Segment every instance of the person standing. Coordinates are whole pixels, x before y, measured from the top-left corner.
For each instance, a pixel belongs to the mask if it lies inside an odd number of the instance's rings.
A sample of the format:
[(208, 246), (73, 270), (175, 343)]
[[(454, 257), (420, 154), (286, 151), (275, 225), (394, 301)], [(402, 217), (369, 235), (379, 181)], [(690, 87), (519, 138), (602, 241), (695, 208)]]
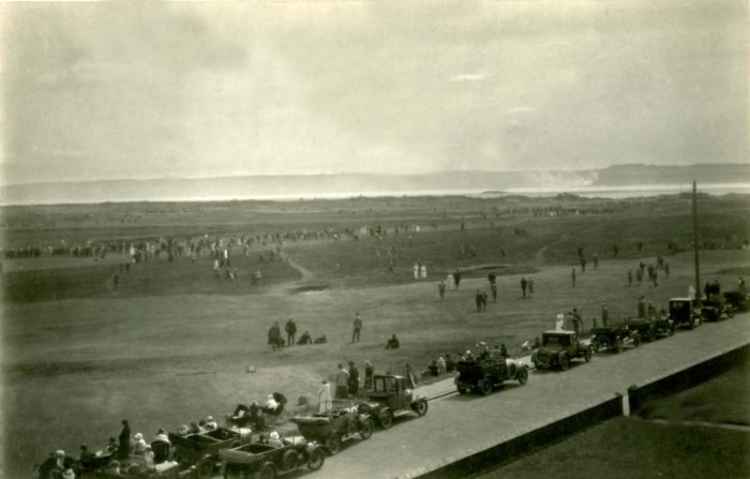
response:
[(426, 264), (422, 264), (420, 268), (420, 275), (422, 279), (426, 279), (427, 277), (427, 268)]
[(627, 279), (628, 277), (628, 287), (632, 287), (633, 279), (633, 277), (632, 270), (628, 270)]
[(607, 329), (608, 321), (608, 311), (607, 307), (603, 303), (601, 311), (601, 316), (602, 326)]
[(353, 322), (352, 343), (360, 342), (360, 336), (363, 324), (360, 315), (358, 311)]
[(318, 411), (319, 414), (324, 414), (332, 409), (332, 400), (330, 386), (329, 382), (327, 380), (323, 380), (321, 386), (318, 391), (318, 404), (319, 402)]
[(420, 266), (418, 262), (413, 264), (413, 276), (415, 280), (419, 280), (419, 276)]
[(131, 444), (130, 440), (131, 430), (129, 424), (127, 420), (121, 420), (122, 426), (123, 426), (118, 438), (119, 440), (119, 445), (117, 453), (118, 458), (122, 460), (129, 458)]
[(477, 313), (481, 312), (482, 308), (482, 297), (481, 293), (479, 289), (476, 290), (475, 299), (476, 311)]
[(575, 333), (580, 335), (583, 322), (580, 314), (577, 309), (578, 308), (573, 308), (572, 314), (571, 314), (573, 322), (574, 329)]
[(355, 365), (354, 361), (349, 361), (349, 369), (348, 390), (350, 397), (356, 397), (359, 389), (359, 372)]
[(493, 300), (493, 302), (497, 302), (498, 290), (497, 284), (495, 282), (491, 282), (493, 283), (490, 283), (491, 292)]
[(526, 299), (526, 295), (528, 283), (525, 277), (522, 277), (520, 281), (520, 283), (522, 291), (522, 297)]
[(444, 300), (446, 289), (446, 285), (444, 280), (441, 280), (438, 284), (438, 290), (439, 296), (441, 300)]
[(459, 287), (461, 279), (461, 274), (460, 270), (456, 269), (457, 270), (453, 273), (453, 277), (456, 291)]
[(290, 318), (285, 325), (285, 330), (287, 334), (287, 345), (292, 346), (296, 343), (295, 338), (297, 330), (296, 324), (292, 318)]
[(575, 288), (576, 284), (576, 271), (574, 266), (571, 271), (571, 275), (572, 287)]
[(533, 278), (529, 278), (527, 282), (528, 284), (528, 290), (529, 296), (533, 295), (534, 291), (534, 280)]
[(373, 385), (374, 368), (372, 364), (369, 360), (366, 360), (364, 364), (365, 364), (364, 371), (365, 376), (364, 381), (364, 388), (367, 390), (371, 390)]
[(645, 298), (644, 296), (640, 296), (637, 306), (637, 315), (639, 319), (641, 319), (645, 318), (646, 314), (646, 305)]
[(336, 375), (336, 399), (344, 399), (348, 397), (349, 379), (349, 372), (344, 368), (343, 364), (338, 364), (338, 371)]

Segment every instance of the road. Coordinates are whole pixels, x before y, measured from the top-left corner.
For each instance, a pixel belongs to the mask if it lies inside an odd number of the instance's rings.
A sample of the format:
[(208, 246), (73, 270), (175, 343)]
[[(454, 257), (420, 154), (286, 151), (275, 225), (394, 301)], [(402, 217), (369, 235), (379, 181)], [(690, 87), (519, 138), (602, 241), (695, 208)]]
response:
[[(579, 363), (566, 372), (532, 372), (526, 386), (509, 384), (497, 393), (485, 397), (448, 394), (431, 401), (429, 413), (422, 419), (405, 419), (394, 424), (391, 430), (378, 432), (365, 442), (352, 441), (342, 452), (328, 459), (322, 470), (304, 476), (311, 479), (324, 478), (412, 478), (539, 428), (606, 401), (618, 393), (624, 393), (629, 386), (646, 384), (731, 350), (750, 343), (750, 315), (746, 314), (720, 323), (706, 323), (696, 330), (678, 332), (673, 337), (642, 345), (636, 350), (629, 350), (619, 355), (597, 354), (589, 364)], [(435, 397), (451, 389), (451, 381), (447, 380), (426, 387), (421, 391)]]

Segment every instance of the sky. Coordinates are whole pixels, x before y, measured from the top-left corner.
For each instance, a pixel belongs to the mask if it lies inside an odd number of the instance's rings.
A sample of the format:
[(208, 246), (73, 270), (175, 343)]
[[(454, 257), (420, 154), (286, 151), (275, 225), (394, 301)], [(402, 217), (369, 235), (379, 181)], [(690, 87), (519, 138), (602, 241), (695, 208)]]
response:
[(239, 3), (168, 3), (152, 2), (8, 4), (0, 5), (1, 179), (3, 184), (124, 178), (201, 177), (255, 174), (303, 174), (348, 172), (407, 173), (461, 170), (582, 169), (629, 163), (672, 164), (746, 162), (748, 157), (748, 72), (747, 3), (743, 1), (604, 0), (384, 1), (271, 0)]

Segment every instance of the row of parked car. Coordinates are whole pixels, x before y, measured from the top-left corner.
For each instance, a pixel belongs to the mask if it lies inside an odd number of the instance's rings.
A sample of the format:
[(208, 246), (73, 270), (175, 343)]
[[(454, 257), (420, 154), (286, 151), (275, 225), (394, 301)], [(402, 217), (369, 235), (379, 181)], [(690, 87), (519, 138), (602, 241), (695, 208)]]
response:
[[(270, 479), (304, 470), (317, 470), (323, 467), (326, 457), (341, 450), (342, 443), (350, 439), (366, 440), (378, 429), (389, 429), (396, 418), (407, 416), (423, 417), (428, 411), (427, 399), (418, 395), (407, 377), (388, 374), (376, 374), (366, 399), (335, 403), (333, 410), (323, 413), (291, 418), (300, 433), (296, 437), (281, 437), (277, 432), (261, 431), (246, 431), (228, 426), (212, 431), (185, 435), (169, 434), (173, 449), (171, 461), (146, 471), (122, 469), (113, 475), (104, 469), (95, 471), (95, 476), (102, 478), (178, 478), (205, 479), (221, 473), (227, 479), (251, 478)], [(532, 362), (537, 369), (569, 369), (572, 360), (581, 359), (588, 362), (594, 353), (605, 350), (620, 352), (626, 347), (637, 347), (640, 343), (670, 336), (679, 328), (693, 329), (706, 320), (718, 320), (731, 317), (735, 311), (747, 310), (747, 294), (726, 293), (719, 302), (705, 299), (701, 301), (688, 298), (674, 298), (669, 300), (669, 317), (650, 320), (631, 320), (621, 324), (593, 329), (590, 341), (583, 340), (576, 332), (561, 330), (543, 332), (541, 344), (532, 354)], [(522, 385), (528, 381), (528, 369), (526, 365), (497, 352), (484, 350), (475, 357), (464, 357), (457, 364), (456, 387), (460, 394), (477, 393), (488, 394), (505, 381), (516, 381)]]
[[(642, 342), (648, 342), (671, 336), (678, 329), (693, 329), (701, 325), (703, 321), (718, 321), (730, 318), (738, 311), (746, 311), (748, 307), (748, 295), (744, 292), (734, 291), (721, 294), (713, 294), (700, 300), (692, 298), (670, 298), (667, 316), (650, 319), (629, 319), (620, 323), (592, 328), (590, 339), (586, 340), (573, 331), (563, 330), (552, 330), (543, 332), (540, 347), (533, 352), (531, 359), (535, 368), (539, 370), (549, 369), (568, 370), (573, 360), (590, 361), (594, 353), (605, 351), (620, 353), (626, 348), (638, 347)], [(520, 385), (526, 384), (528, 377), (526, 366), (517, 361), (493, 354), (485, 354), (475, 358), (463, 358), (457, 365), (456, 387), (459, 393), (477, 392), (481, 394), (488, 394), (505, 381), (517, 380)]]

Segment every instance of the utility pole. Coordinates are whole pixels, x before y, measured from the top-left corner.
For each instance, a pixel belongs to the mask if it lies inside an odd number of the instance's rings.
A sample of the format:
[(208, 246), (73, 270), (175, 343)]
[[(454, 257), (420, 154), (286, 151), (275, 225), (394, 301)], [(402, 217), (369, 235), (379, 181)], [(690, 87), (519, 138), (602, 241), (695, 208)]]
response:
[(699, 251), (698, 228), (697, 201), (697, 190), (696, 181), (693, 180), (692, 208), (693, 226), (694, 261), (695, 286), (696, 296), (700, 301), (701, 295), (700, 267), (699, 262)]

